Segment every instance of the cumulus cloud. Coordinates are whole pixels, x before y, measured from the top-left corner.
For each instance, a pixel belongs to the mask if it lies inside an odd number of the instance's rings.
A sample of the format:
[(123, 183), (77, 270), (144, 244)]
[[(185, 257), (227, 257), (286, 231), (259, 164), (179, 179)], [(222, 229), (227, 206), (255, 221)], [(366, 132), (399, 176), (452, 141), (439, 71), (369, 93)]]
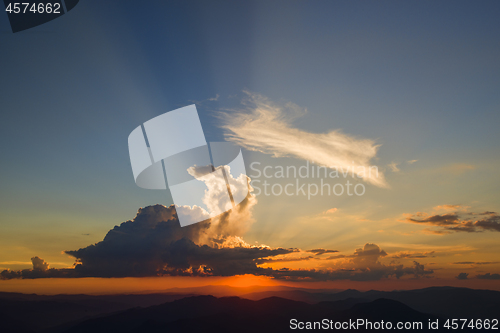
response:
[(274, 263), (293, 262), (298, 262), (307, 261), (313, 259), (317, 259), (313, 256), (307, 256), (305, 257), (294, 257), (274, 258), (268, 258), (258, 259), (257, 262), (258, 264), (269, 263)]
[[(252, 214), (252, 208), (257, 204), (257, 200), (255, 196), (247, 193), (251, 193), (253, 189), (250, 184), (250, 178), (243, 174), (236, 177), (232, 174), (230, 166), (218, 167), (212, 173), (212, 166), (195, 166), (188, 168), (188, 173), (197, 179), (204, 182), (206, 187), (202, 201), (210, 212), (218, 214), (216, 217), (210, 218), (211, 215), (203, 208), (196, 206), (176, 206), (176, 212), (184, 218), (191, 218), (196, 221), (210, 220), (210, 228), (203, 233), (199, 242), (207, 244), (216, 239), (223, 237), (243, 235), (249, 228), (254, 221)], [(228, 198), (228, 189), (233, 197), (247, 197), (244, 201), (235, 206)]]
[(51, 277), (74, 277), (74, 269), (60, 269), (50, 268), (48, 263), (44, 260), (36, 256), (31, 258), (32, 265), (33, 265), (32, 269), (14, 270), (5, 270), (0, 273), (0, 279), (6, 280), (7, 279), (21, 278), (30, 279), (42, 278)]
[(500, 274), (494, 273), (496, 274), (487, 273), (482, 275), (480, 274), (475, 277), (478, 279), (496, 280), (500, 280)]
[(282, 105), (273, 102), (261, 95), (246, 92), (249, 98), (243, 102), (247, 106), (247, 110), (224, 113), (223, 118), (225, 125), (227, 139), (251, 150), (258, 151), (278, 157), (287, 156), (313, 162), (321, 166), (352, 171), (354, 164), (354, 174), (366, 181), (379, 187), (388, 187), (382, 172), (372, 173), (368, 172), (371, 160), (376, 157), (379, 146), (373, 140), (357, 138), (343, 133), (339, 130), (333, 130), (326, 133), (311, 133), (295, 128), (290, 124), (293, 120), (305, 114), (307, 110), (289, 102)]
[[(36, 257), (32, 259), (33, 269), (16, 271), (4, 270), (0, 275), (1, 279), (24, 278), (72, 277), (136, 277), (170, 275), (193, 276), (227, 276), (251, 274), (289, 280), (318, 281), (345, 279), (363, 281), (408, 275), (416, 277), (427, 276), (433, 272), (417, 262), (408, 268), (401, 265), (385, 265), (379, 261), (388, 254), (374, 244), (367, 244), (350, 255), (344, 256), (342, 261), (321, 269), (281, 269), (265, 268), (260, 265), (267, 263), (301, 261), (314, 259), (320, 262), (329, 262), (331, 258), (323, 259), (317, 255), (337, 252), (336, 250), (318, 249), (303, 251), (297, 249), (273, 248), (264, 245), (252, 246), (245, 242), (242, 237), (230, 234), (223, 226), (228, 225), (220, 221), (214, 225), (209, 221), (201, 222), (190, 226), (180, 227), (174, 206), (167, 207), (158, 205), (139, 209), (135, 219), (124, 222), (110, 230), (102, 241), (77, 250), (65, 251), (76, 259), (74, 268), (57, 269), (51, 268), (43, 259)], [(308, 252), (315, 255), (296, 257), (300, 252)], [(248, 209), (248, 203), (240, 209)], [(228, 221), (229, 216), (222, 217)], [(234, 214), (244, 214), (239, 211)]]
[(459, 280), (464, 280), (468, 279), (468, 275), (470, 274), (466, 273), (462, 272), (463, 273), (460, 273), (455, 277)]
[[(413, 214), (404, 214), (405, 222), (428, 225), (438, 227), (437, 229), (427, 230), (430, 232), (439, 234), (455, 232), (467, 232), (472, 233), (488, 231), (500, 231), (500, 216), (498, 213), (489, 211), (480, 213), (469, 212), (467, 207), (456, 205), (441, 205), (434, 208), (433, 212), (430, 213), (420, 212)], [(442, 213), (439, 211), (445, 211)]]
[(473, 266), (482, 265), (487, 265), (500, 263), (500, 262), (476, 262), (466, 261), (464, 262), (454, 262), (451, 264), (458, 265), (469, 265)]
[(49, 264), (42, 259), (37, 256), (36, 256), (32, 258), (31, 259), (33, 267), (33, 270), (43, 271), (47, 271), (49, 268)]

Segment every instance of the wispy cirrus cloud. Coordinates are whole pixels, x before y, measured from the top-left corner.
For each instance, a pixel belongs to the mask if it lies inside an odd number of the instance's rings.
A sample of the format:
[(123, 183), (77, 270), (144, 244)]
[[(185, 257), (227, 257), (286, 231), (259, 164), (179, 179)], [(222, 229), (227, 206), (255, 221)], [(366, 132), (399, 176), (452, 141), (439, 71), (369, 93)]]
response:
[(316, 255), (320, 255), (328, 253), (336, 253), (340, 251), (335, 250), (331, 250), (325, 249), (319, 248), (321, 249), (313, 249), (306, 252), (314, 253)]
[(248, 109), (222, 114), (222, 118), (226, 123), (222, 126), (227, 130), (226, 138), (248, 149), (272, 155), (276, 157), (282, 157), (286, 156), (314, 162), (320, 166), (342, 168), (349, 171), (355, 165), (354, 174), (365, 181), (380, 187), (389, 187), (382, 172), (372, 173), (368, 172), (372, 159), (376, 157), (379, 146), (372, 140), (359, 138), (343, 133), (339, 130), (332, 130), (326, 133), (312, 133), (293, 127), (291, 123), (295, 119), (305, 114), (307, 110), (291, 102), (282, 104), (274, 103), (262, 95), (246, 92), (248, 97), (243, 103)]
[(436, 256), (436, 252), (435, 251), (425, 252), (419, 252), (413, 251), (409, 252), (408, 251), (404, 252), (399, 252), (393, 255), (392, 258), (397, 259), (418, 259), (427, 258), (431, 257), (431, 258)]

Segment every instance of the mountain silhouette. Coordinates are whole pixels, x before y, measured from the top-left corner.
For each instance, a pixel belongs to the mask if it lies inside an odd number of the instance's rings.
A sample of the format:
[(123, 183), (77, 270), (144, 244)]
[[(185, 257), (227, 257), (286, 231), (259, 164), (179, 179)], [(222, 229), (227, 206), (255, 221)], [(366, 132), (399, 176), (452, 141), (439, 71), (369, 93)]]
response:
[[(435, 332), (442, 331), (444, 322), (449, 318), (471, 318), (491, 319), (498, 318), (500, 311), (500, 293), (496, 291), (459, 288), (440, 287), (415, 290), (384, 292), (375, 290), (364, 292), (355, 290), (335, 291), (285, 288), (243, 295), (246, 297), (217, 297), (210, 295), (196, 295), (168, 293), (125, 295), (55, 295), (51, 296), (43, 295), (11, 293), (0, 293), (0, 320), (2, 332), (37, 333), (121, 332), (125, 333), (146, 332), (291, 332), (291, 320), (303, 323), (329, 324), (361, 320), (372, 322), (389, 322), (395, 325), (399, 322), (422, 323), (422, 328), (413, 331), (428, 332), (428, 322), (437, 320), (441, 323), (440, 330), (431, 330)], [(385, 331), (363, 326), (357, 332)], [(263, 295), (272, 296), (259, 299)]]

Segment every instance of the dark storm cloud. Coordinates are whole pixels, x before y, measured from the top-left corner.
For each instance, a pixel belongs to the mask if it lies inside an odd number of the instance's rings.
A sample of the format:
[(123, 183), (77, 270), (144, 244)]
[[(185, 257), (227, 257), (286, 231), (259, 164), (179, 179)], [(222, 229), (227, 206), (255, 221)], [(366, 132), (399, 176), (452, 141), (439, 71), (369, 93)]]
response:
[[(258, 265), (265, 263), (299, 261), (314, 259), (323, 262), (332, 262), (313, 255), (299, 258), (286, 257), (287, 254), (298, 252), (298, 249), (291, 249), (250, 246), (239, 237), (229, 235), (224, 221), (229, 218), (225, 215), (215, 227), (208, 221), (181, 228), (174, 207), (156, 205), (140, 209), (135, 218), (111, 229), (102, 241), (77, 250), (65, 251), (76, 259), (74, 269), (51, 269), (45, 261), (37, 257), (32, 258), (33, 269), (17, 271), (5, 270), (0, 275), (1, 279), (24, 278), (72, 277), (138, 277), (167, 275), (192, 276), (230, 276), (248, 274), (267, 276), (279, 279), (309, 281), (323, 281), (344, 279), (362, 281), (377, 280), (390, 277), (398, 278), (404, 275), (412, 275), (417, 278), (431, 274), (433, 270), (425, 270), (424, 266), (415, 261), (411, 267), (400, 265), (384, 265), (379, 260), (388, 254), (376, 245), (368, 243), (351, 255), (343, 256), (344, 263), (337, 267), (328, 267), (322, 270), (308, 269), (299, 270), (264, 268)], [(315, 249), (307, 252), (319, 254), (338, 252), (334, 250)]]
[(279, 279), (305, 281), (325, 281), (340, 280), (363, 281), (373, 281), (380, 280), (384, 278), (395, 277), (398, 279), (404, 275), (412, 275), (416, 278), (424, 277), (433, 273), (433, 270), (426, 270), (423, 264), (414, 261), (412, 267), (405, 267), (402, 265), (380, 265), (377, 267), (368, 268), (368, 267), (348, 269), (349, 268), (330, 270), (293, 270), (287, 269), (275, 270), (272, 272), (272, 276)]
[(465, 212), (461, 206), (457, 206), (445, 205), (448, 207), (453, 207), (457, 209), (457, 211), (452, 213), (430, 215), (425, 213), (409, 214), (406, 217), (406, 222), (429, 225), (439, 227), (442, 229), (430, 230), (431, 233), (440, 234), (454, 232), (463, 232), (472, 233), (488, 231), (495, 231), (500, 232), (500, 215), (495, 212), (488, 211), (480, 213)]

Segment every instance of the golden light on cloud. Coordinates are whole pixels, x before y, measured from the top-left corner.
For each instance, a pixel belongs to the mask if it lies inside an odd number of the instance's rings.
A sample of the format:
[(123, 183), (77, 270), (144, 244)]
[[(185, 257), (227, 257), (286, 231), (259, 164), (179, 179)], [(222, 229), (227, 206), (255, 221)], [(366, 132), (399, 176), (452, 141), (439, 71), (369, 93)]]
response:
[(273, 102), (261, 95), (247, 92), (248, 98), (244, 103), (248, 106), (248, 110), (223, 114), (224, 127), (227, 131), (226, 138), (247, 149), (269, 154), (275, 157), (292, 157), (316, 163), (321, 166), (346, 170), (356, 166), (353, 172), (356, 176), (371, 184), (381, 187), (389, 187), (382, 172), (366, 172), (372, 168), (370, 161), (375, 158), (380, 145), (369, 139), (360, 139), (343, 133), (339, 130), (331, 130), (326, 133), (313, 133), (292, 127), (291, 122), (295, 119), (307, 113), (306, 109), (290, 102), (281, 105)]

